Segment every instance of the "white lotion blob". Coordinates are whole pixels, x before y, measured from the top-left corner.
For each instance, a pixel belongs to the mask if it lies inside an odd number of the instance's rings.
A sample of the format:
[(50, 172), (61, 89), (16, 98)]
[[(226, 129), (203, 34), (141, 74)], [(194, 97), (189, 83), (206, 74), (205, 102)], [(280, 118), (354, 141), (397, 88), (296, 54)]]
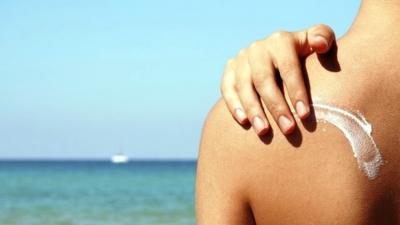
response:
[(367, 177), (371, 180), (375, 179), (378, 175), (380, 166), (383, 164), (382, 158), (379, 150), (371, 134), (372, 132), (372, 127), (361, 114), (356, 115), (341, 109), (331, 106), (317, 103), (313, 103), (313, 107), (315, 111), (316, 120), (329, 122), (341, 130), (349, 142), (360, 169), (365, 173)]

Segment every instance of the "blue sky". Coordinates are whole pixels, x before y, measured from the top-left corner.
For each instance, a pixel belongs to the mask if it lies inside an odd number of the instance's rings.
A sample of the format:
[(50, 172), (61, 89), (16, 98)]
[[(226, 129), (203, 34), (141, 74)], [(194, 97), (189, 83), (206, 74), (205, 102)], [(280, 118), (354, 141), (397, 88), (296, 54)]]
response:
[(299, 30), (316, 23), (325, 23), (331, 25), (339, 36), (348, 29), (359, 7), (359, 1), (332, 0), (322, 1), (313, 0), (301, 1), (282, 0), (278, 1), (216, 1), (212, 0), (192, 1), (137, 1), (100, 0), (96, 1), (12, 1), (0, 1), (0, 158), (106, 158), (121, 149), (132, 158), (195, 158), (203, 122), (208, 111), (219, 97), (219, 83), (226, 60), (253, 41), (267, 36), (275, 30)]

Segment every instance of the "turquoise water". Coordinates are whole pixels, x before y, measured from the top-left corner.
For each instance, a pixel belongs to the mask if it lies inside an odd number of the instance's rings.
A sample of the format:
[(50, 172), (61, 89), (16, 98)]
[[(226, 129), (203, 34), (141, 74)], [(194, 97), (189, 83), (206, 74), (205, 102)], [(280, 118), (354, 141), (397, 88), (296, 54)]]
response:
[(7, 225), (144, 225), (186, 225), (195, 224), (194, 213), (194, 195), (195, 161), (141, 161), (133, 162), (123, 165), (114, 165), (105, 161), (60, 161), (56, 162), (46, 161), (22, 161), (18, 162), (0, 161), (0, 225)]

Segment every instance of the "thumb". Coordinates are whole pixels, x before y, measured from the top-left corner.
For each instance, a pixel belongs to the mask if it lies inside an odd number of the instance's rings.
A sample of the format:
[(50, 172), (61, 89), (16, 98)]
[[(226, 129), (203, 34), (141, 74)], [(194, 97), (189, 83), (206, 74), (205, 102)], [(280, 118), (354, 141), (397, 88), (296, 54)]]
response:
[(319, 24), (313, 26), (306, 30), (297, 33), (297, 37), (300, 45), (299, 48), (301, 52), (299, 52), (301, 56), (305, 57), (314, 52), (321, 54), (325, 53), (329, 51), (335, 39), (335, 35), (333, 31), (329, 26), (323, 24)]

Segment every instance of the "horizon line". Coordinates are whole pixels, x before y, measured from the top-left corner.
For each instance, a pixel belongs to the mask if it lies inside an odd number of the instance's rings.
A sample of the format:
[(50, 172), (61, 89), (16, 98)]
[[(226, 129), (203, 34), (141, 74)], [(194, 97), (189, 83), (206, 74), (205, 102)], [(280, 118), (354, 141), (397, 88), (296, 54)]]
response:
[[(11, 158), (1, 158), (0, 156), (0, 162), (9, 161), (110, 161), (110, 158), (25, 158), (21, 157)], [(142, 161), (197, 161), (197, 158), (132, 158), (134, 159), (129, 159), (129, 162)]]

